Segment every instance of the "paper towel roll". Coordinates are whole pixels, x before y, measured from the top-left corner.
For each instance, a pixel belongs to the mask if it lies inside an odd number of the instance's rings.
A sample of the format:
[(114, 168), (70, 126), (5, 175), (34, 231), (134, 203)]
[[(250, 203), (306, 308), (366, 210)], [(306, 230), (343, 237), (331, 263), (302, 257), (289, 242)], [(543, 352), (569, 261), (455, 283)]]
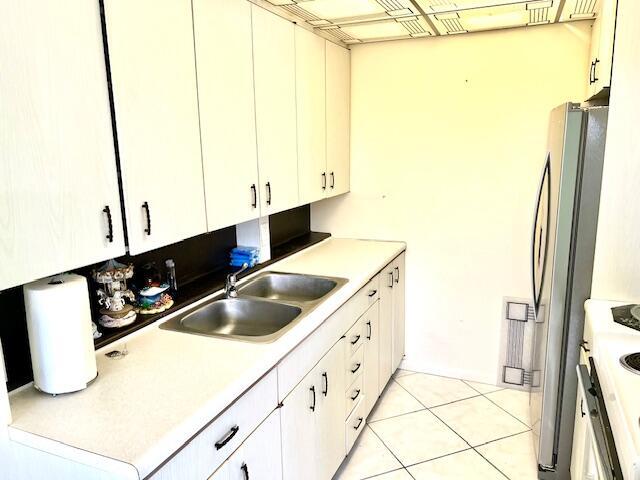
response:
[(84, 277), (74, 274), (64, 274), (30, 283), (23, 287), (28, 331), (35, 386), (41, 391), (52, 394), (68, 393), (84, 389), (97, 376), (97, 371), (91, 324), (91, 312), (89, 302), (87, 282)]

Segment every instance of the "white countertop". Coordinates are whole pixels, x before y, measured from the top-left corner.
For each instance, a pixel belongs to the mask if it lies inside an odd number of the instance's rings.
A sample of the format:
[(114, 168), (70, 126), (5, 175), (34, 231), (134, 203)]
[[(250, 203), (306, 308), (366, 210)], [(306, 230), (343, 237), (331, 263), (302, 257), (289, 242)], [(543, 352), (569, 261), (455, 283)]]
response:
[[(12, 440), (82, 463), (89, 464), (130, 478), (145, 477), (273, 367), (289, 352), (362, 287), (388, 263), (405, 249), (405, 243), (330, 238), (272, 265), (262, 271), (275, 271), (345, 277), (350, 281), (274, 343), (258, 344), (208, 337), (158, 329), (159, 324), (169, 319), (172, 315), (97, 352), (98, 377), (90, 387), (81, 392), (53, 397), (41, 394), (31, 386), (11, 393), (10, 398), (13, 421), (9, 428)], [(129, 354), (121, 359), (109, 359), (103, 353), (120, 348), (125, 341)], [(200, 302), (220, 293), (216, 291)]]

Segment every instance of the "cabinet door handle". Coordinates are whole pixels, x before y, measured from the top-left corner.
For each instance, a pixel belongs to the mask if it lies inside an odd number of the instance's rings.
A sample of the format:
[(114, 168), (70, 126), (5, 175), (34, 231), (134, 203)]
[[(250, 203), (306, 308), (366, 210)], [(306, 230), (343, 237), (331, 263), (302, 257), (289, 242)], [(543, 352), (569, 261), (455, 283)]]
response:
[(257, 206), (257, 192), (256, 185), (254, 184), (252, 184), (250, 188), (252, 193), (252, 202), (251, 204), (252, 208), (256, 208)]
[(249, 475), (248, 466), (245, 464), (247, 463), (243, 463), (241, 467), (241, 471), (242, 471), (244, 476), (244, 480), (249, 480)]
[(351, 373), (355, 374), (360, 368), (361, 367), (361, 363), (357, 363), (354, 369), (351, 369)]
[(370, 340), (372, 336), (372, 326), (371, 321), (369, 321), (366, 323), (368, 327), (368, 332), (367, 339)]
[(373, 291), (369, 292), (368, 297), (372, 298), (373, 297), (377, 294), (377, 290), (371, 290)]
[(272, 200), (271, 187), (271, 186), (270, 182), (267, 182), (266, 185), (267, 193), (267, 197), (266, 201), (267, 205), (271, 205)]
[(358, 342), (361, 337), (359, 334), (352, 338), (354, 339), (349, 342), (353, 345), (354, 345)]
[(151, 219), (149, 203), (146, 201), (142, 204), (142, 208), (145, 210), (146, 214), (147, 224), (147, 228), (144, 229), (144, 231), (149, 237), (151, 234)]
[(361, 390), (359, 389), (358, 388), (355, 392), (355, 395), (350, 397), (352, 401), (355, 401), (358, 397), (360, 394)]
[(357, 425), (353, 427), (356, 430), (358, 430), (360, 427), (363, 421), (363, 417), (359, 417), (358, 420), (359, 420)]
[(394, 269), (396, 274), (395, 278), (395, 282), (396, 284), (399, 283), (400, 274), (399, 271), (399, 267), (395, 267), (395, 269)]
[(587, 348), (588, 342), (584, 340), (581, 340), (580, 342), (580, 346), (586, 354), (590, 352), (590, 350), (591, 349)]
[(598, 82), (597, 71), (597, 66), (600, 61), (598, 58), (596, 58), (593, 63), (593, 83), (594, 83)]
[(311, 386), (309, 390), (312, 392), (312, 405), (310, 406), (310, 410), (313, 411), (315, 411), (316, 405), (316, 399), (315, 386)]
[(322, 394), (326, 397), (328, 394), (328, 376), (327, 372), (322, 373), (322, 375), (324, 379), (324, 389), (322, 392)]
[(113, 241), (113, 228), (112, 217), (110, 209), (108, 205), (103, 208), (103, 213), (105, 213), (107, 217), (108, 229), (108, 235), (107, 233), (106, 238), (111, 244)]
[(335, 185), (335, 177), (334, 172), (330, 172), (331, 181), (330, 186), (331, 189), (334, 189)]
[(389, 285), (387, 285), (391, 288), (393, 288), (394, 280), (393, 270), (388, 272), (389, 278)]
[(326, 172), (323, 172), (321, 176), (322, 176), (322, 190), (326, 190), (327, 184), (327, 179)]
[(581, 398), (580, 406), (580, 410), (581, 416), (582, 418), (587, 414), (584, 412), (583, 405), (583, 400)]
[(215, 443), (215, 447), (218, 451), (219, 450), (225, 446), (238, 432), (239, 430), (239, 426), (235, 425), (237, 426), (232, 427), (228, 433), (226, 434), (224, 438)]

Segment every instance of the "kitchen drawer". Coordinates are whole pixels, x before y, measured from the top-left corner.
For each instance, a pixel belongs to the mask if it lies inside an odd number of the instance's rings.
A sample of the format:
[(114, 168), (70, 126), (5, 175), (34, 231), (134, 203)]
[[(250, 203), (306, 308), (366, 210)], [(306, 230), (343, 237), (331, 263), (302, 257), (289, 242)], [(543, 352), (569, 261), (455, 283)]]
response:
[(359, 318), (353, 326), (349, 329), (345, 335), (346, 339), (345, 346), (345, 359), (348, 360), (356, 353), (359, 348), (363, 345), (365, 340), (365, 336), (363, 335), (365, 319), (364, 315)]
[(357, 438), (364, 428), (366, 423), (365, 420), (365, 402), (361, 399), (356, 406), (345, 422), (346, 436), (346, 450), (348, 455)]
[(346, 364), (345, 380), (345, 384), (350, 385), (354, 383), (357, 378), (361, 375), (364, 369), (364, 348), (361, 347), (349, 359)]
[(358, 318), (373, 304), (378, 300), (380, 287), (379, 286), (379, 275), (377, 275), (372, 279), (352, 297), (349, 303), (351, 304), (351, 312), (354, 316), (354, 318)]
[(277, 377), (275, 368), (246, 392), (234, 403), (196, 436), (151, 478), (157, 480), (190, 478), (199, 479), (208, 478), (242, 443), (275, 408), (278, 404), (277, 395)]
[(362, 398), (364, 396), (363, 381), (364, 376), (360, 375), (346, 390), (345, 397), (345, 410), (346, 408), (345, 419), (352, 412), (354, 408)]

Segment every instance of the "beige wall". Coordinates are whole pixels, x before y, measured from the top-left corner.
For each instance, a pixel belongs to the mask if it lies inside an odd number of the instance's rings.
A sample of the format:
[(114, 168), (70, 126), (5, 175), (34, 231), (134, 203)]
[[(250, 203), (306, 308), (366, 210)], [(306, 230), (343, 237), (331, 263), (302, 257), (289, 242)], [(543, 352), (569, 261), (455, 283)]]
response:
[(529, 244), (535, 190), (545, 153), (548, 114), (553, 107), (568, 100), (580, 100), (584, 97), (590, 32), (590, 23), (574, 23), (429, 39), (406, 40), (356, 46), (352, 51), (352, 133), (351, 194), (318, 203), (312, 206), (312, 228), (339, 236), (407, 240), (407, 290), (406, 367), (418, 370), (488, 382), (496, 381), (503, 296), (529, 297)]
[(640, 81), (640, 2), (636, 0), (619, 0), (609, 119), (597, 240), (592, 293), (592, 298), (609, 299), (640, 303), (640, 93), (639, 89)]

